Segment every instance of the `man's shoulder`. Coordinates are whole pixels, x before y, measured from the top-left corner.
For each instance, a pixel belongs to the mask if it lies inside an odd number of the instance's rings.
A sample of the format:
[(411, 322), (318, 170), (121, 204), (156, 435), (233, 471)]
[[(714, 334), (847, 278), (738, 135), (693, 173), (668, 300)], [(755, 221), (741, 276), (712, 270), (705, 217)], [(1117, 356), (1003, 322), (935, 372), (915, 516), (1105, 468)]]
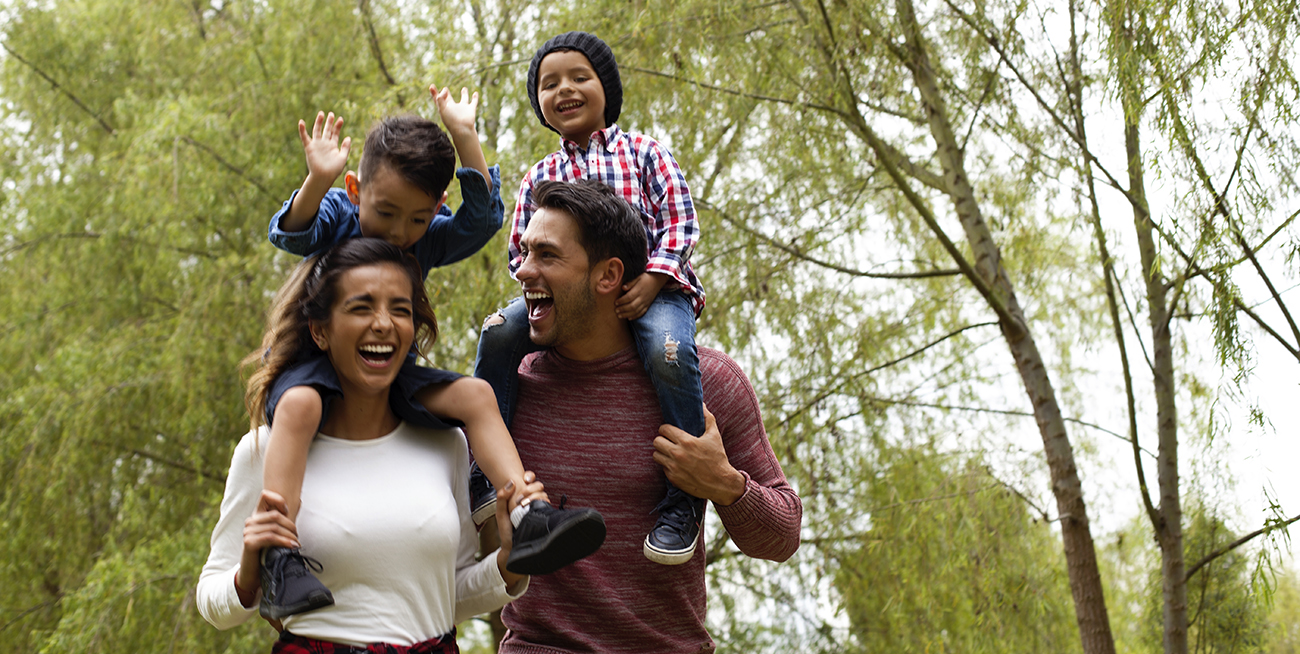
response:
[(744, 371), (737, 362), (724, 352), (713, 348), (699, 346), (697, 350), (702, 380), (705, 385), (710, 385), (743, 380), (748, 386), (748, 377)]

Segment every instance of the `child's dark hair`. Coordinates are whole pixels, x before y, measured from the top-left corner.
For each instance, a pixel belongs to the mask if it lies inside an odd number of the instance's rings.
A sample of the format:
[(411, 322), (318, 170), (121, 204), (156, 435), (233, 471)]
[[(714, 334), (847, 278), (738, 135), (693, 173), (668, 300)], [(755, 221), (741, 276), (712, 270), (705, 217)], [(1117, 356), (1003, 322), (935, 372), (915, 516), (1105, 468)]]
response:
[(442, 196), (454, 175), (456, 155), (453, 145), (444, 131), (433, 122), (410, 114), (382, 119), (367, 132), (360, 169), (360, 178), (363, 185), (375, 176), (381, 165), (389, 166), (404, 179), (438, 201)]
[(585, 251), (591, 263), (615, 257), (620, 259), (624, 266), (623, 284), (629, 282), (645, 271), (648, 258), (648, 250), (646, 229), (638, 210), (602, 182), (586, 179), (573, 182), (539, 181), (532, 192), (537, 207), (565, 211), (579, 226), (579, 243)]

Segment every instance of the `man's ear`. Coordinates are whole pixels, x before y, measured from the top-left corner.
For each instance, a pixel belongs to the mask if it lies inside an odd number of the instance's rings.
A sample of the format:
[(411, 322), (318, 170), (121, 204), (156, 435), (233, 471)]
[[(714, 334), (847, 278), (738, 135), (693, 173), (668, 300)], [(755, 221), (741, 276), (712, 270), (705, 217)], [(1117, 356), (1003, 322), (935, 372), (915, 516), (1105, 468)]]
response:
[(323, 325), (314, 321), (309, 321), (309, 331), (313, 340), (319, 349), (323, 351), (328, 351), (328, 341), (325, 335)]
[(346, 192), (349, 199), (354, 205), (360, 205), (359, 186), (359, 176), (353, 171), (348, 171), (344, 179)]
[(618, 257), (612, 257), (598, 263), (594, 273), (595, 289), (597, 293), (603, 294), (608, 293), (621, 294), (624, 266), (623, 262)]

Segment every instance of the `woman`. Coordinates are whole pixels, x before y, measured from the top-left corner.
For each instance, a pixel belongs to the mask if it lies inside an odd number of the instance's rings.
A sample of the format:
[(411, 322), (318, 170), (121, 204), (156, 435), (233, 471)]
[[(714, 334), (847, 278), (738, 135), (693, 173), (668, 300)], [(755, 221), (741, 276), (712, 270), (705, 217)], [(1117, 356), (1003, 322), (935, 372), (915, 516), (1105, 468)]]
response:
[[(425, 430), (402, 423), (388, 405), (389, 388), (413, 343), (428, 345), (436, 334), (436, 324), (415, 262), (394, 246), (378, 239), (353, 239), (303, 263), (279, 292), (258, 357), (262, 367), (249, 379), (249, 415), (260, 416), (271, 381), (292, 363), (324, 353), (338, 377), (335, 393), (320, 392), (330, 405), (307, 459), (302, 495), (304, 500), (296, 524), (287, 517), (282, 498), (262, 489), (262, 458), (269, 432), (263, 428), (245, 434), (234, 454), (218, 521), (196, 593), (201, 614), (219, 629), (243, 623), (256, 612), (261, 587), (258, 556), (266, 546), (298, 547), (298, 534), (311, 546), (306, 560), (319, 565), (318, 576), (334, 593), (334, 605), (286, 618), (281, 638), (272, 651), (338, 651), (332, 644), (360, 647), (380, 643), (399, 646), (389, 651), (455, 652), (454, 624), (466, 618), (498, 608), (525, 592), (528, 578), (506, 572), (511, 525), (507, 516), (508, 490), (499, 491), (497, 517), (504, 549), (475, 563), (476, 537), (467, 506), (468, 449), (460, 430)], [(545, 498), (530, 472), (527, 487), (510, 500)]]

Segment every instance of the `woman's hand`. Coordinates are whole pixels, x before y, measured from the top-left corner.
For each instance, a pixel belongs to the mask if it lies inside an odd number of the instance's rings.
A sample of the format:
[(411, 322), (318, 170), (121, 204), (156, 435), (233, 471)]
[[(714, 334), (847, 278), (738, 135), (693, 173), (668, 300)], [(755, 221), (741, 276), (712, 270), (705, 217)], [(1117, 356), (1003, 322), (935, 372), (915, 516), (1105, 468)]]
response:
[(288, 516), (288, 508), (282, 496), (271, 491), (263, 490), (256, 511), (245, 521), (243, 550), (239, 570), (235, 578), (235, 585), (241, 604), (246, 608), (252, 608), (260, 590), (260, 555), (263, 548), (275, 546), (294, 548), (299, 547), (295, 523)]
[(524, 472), (524, 481), (528, 484), (524, 489), (516, 491), (513, 481), (508, 483), (497, 491), (496, 517), (500, 544), (497, 556), (497, 564), (508, 591), (513, 594), (519, 582), (527, 577), (507, 571), (506, 566), (513, 545), (513, 526), (510, 520), (510, 511), (518, 505), (527, 501), (547, 499), (543, 485), (530, 470)]

